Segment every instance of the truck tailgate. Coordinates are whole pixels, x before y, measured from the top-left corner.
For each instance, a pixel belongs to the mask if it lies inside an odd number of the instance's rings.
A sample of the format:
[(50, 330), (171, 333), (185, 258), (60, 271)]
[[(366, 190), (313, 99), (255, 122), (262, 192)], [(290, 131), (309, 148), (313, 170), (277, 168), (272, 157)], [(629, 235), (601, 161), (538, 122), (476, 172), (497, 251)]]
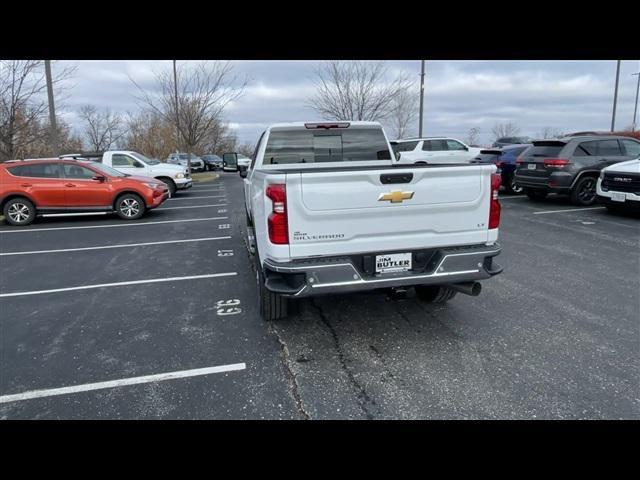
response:
[(286, 174), (290, 256), (295, 258), (377, 251), (397, 251), (446, 246), (469, 245), (487, 242), (491, 183), (491, 175), (497, 168), (492, 165), (447, 166), (394, 168), (362, 170), (306, 171)]

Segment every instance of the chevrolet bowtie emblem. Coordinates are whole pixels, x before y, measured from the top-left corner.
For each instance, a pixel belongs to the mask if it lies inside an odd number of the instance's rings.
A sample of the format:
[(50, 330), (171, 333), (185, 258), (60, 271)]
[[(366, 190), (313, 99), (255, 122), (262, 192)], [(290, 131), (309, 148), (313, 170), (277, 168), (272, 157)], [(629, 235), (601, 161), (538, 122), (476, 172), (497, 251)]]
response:
[(414, 192), (393, 191), (389, 193), (383, 193), (379, 195), (378, 201), (389, 201), (392, 203), (399, 203), (405, 200), (412, 199)]

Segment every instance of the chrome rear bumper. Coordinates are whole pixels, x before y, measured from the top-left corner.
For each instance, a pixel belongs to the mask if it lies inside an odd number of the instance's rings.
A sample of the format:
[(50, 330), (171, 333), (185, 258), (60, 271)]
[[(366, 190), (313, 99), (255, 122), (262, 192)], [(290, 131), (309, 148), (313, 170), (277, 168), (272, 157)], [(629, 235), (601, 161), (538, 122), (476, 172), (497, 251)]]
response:
[[(334, 293), (371, 290), (381, 288), (398, 287), (418, 285), (441, 285), (483, 280), (500, 273), (503, 268), (492, 261), (501, 251), (500, 245), (495, 244), (491, 246), (481, 245), (446, 248), (429, 251), (423, 254), (430, 256), (423, 267), (405, 272), (378, 274), (367, 272), (364, 266), (366, 258), (372, 255), (354, 255), (346, 257), (317, 258), (293, 262), (281, 263), (266, 259), (263, 264), (266, 288), (273, 292), (292, 297), (305, 297)], [(424, 252), (413, 252), (413, 256)]]

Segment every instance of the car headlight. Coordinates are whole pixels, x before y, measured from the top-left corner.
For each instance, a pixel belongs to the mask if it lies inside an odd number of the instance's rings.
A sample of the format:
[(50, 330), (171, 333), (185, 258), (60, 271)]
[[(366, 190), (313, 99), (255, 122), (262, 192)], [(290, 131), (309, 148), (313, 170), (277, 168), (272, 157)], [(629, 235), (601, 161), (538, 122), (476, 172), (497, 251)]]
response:
[(184, 178), (184, 173), (177, 173), (174, 177), (174, 178), (179, 179)]
[(153, 189), (157, 188), (160, 184), (159, 183), (149, 182), (150, 183), (145, 182), (145, 186), (146, 184), (149, 188)]

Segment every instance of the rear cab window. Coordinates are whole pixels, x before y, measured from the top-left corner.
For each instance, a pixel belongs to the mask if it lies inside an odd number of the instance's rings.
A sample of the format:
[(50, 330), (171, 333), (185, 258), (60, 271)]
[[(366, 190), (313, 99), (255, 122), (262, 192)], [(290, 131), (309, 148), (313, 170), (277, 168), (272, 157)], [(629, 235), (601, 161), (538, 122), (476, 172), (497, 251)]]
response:
[(364, 164), (369, 165), (384, 161), (391, 163), (391, 152), (386, 138), (381, 127), (353, 126), (348, 128), (314, 129), (308, 129), (304, 127), (276, 127), (270, 131), (266, 145), (263, 160), (263, 166), (315, 164)]

